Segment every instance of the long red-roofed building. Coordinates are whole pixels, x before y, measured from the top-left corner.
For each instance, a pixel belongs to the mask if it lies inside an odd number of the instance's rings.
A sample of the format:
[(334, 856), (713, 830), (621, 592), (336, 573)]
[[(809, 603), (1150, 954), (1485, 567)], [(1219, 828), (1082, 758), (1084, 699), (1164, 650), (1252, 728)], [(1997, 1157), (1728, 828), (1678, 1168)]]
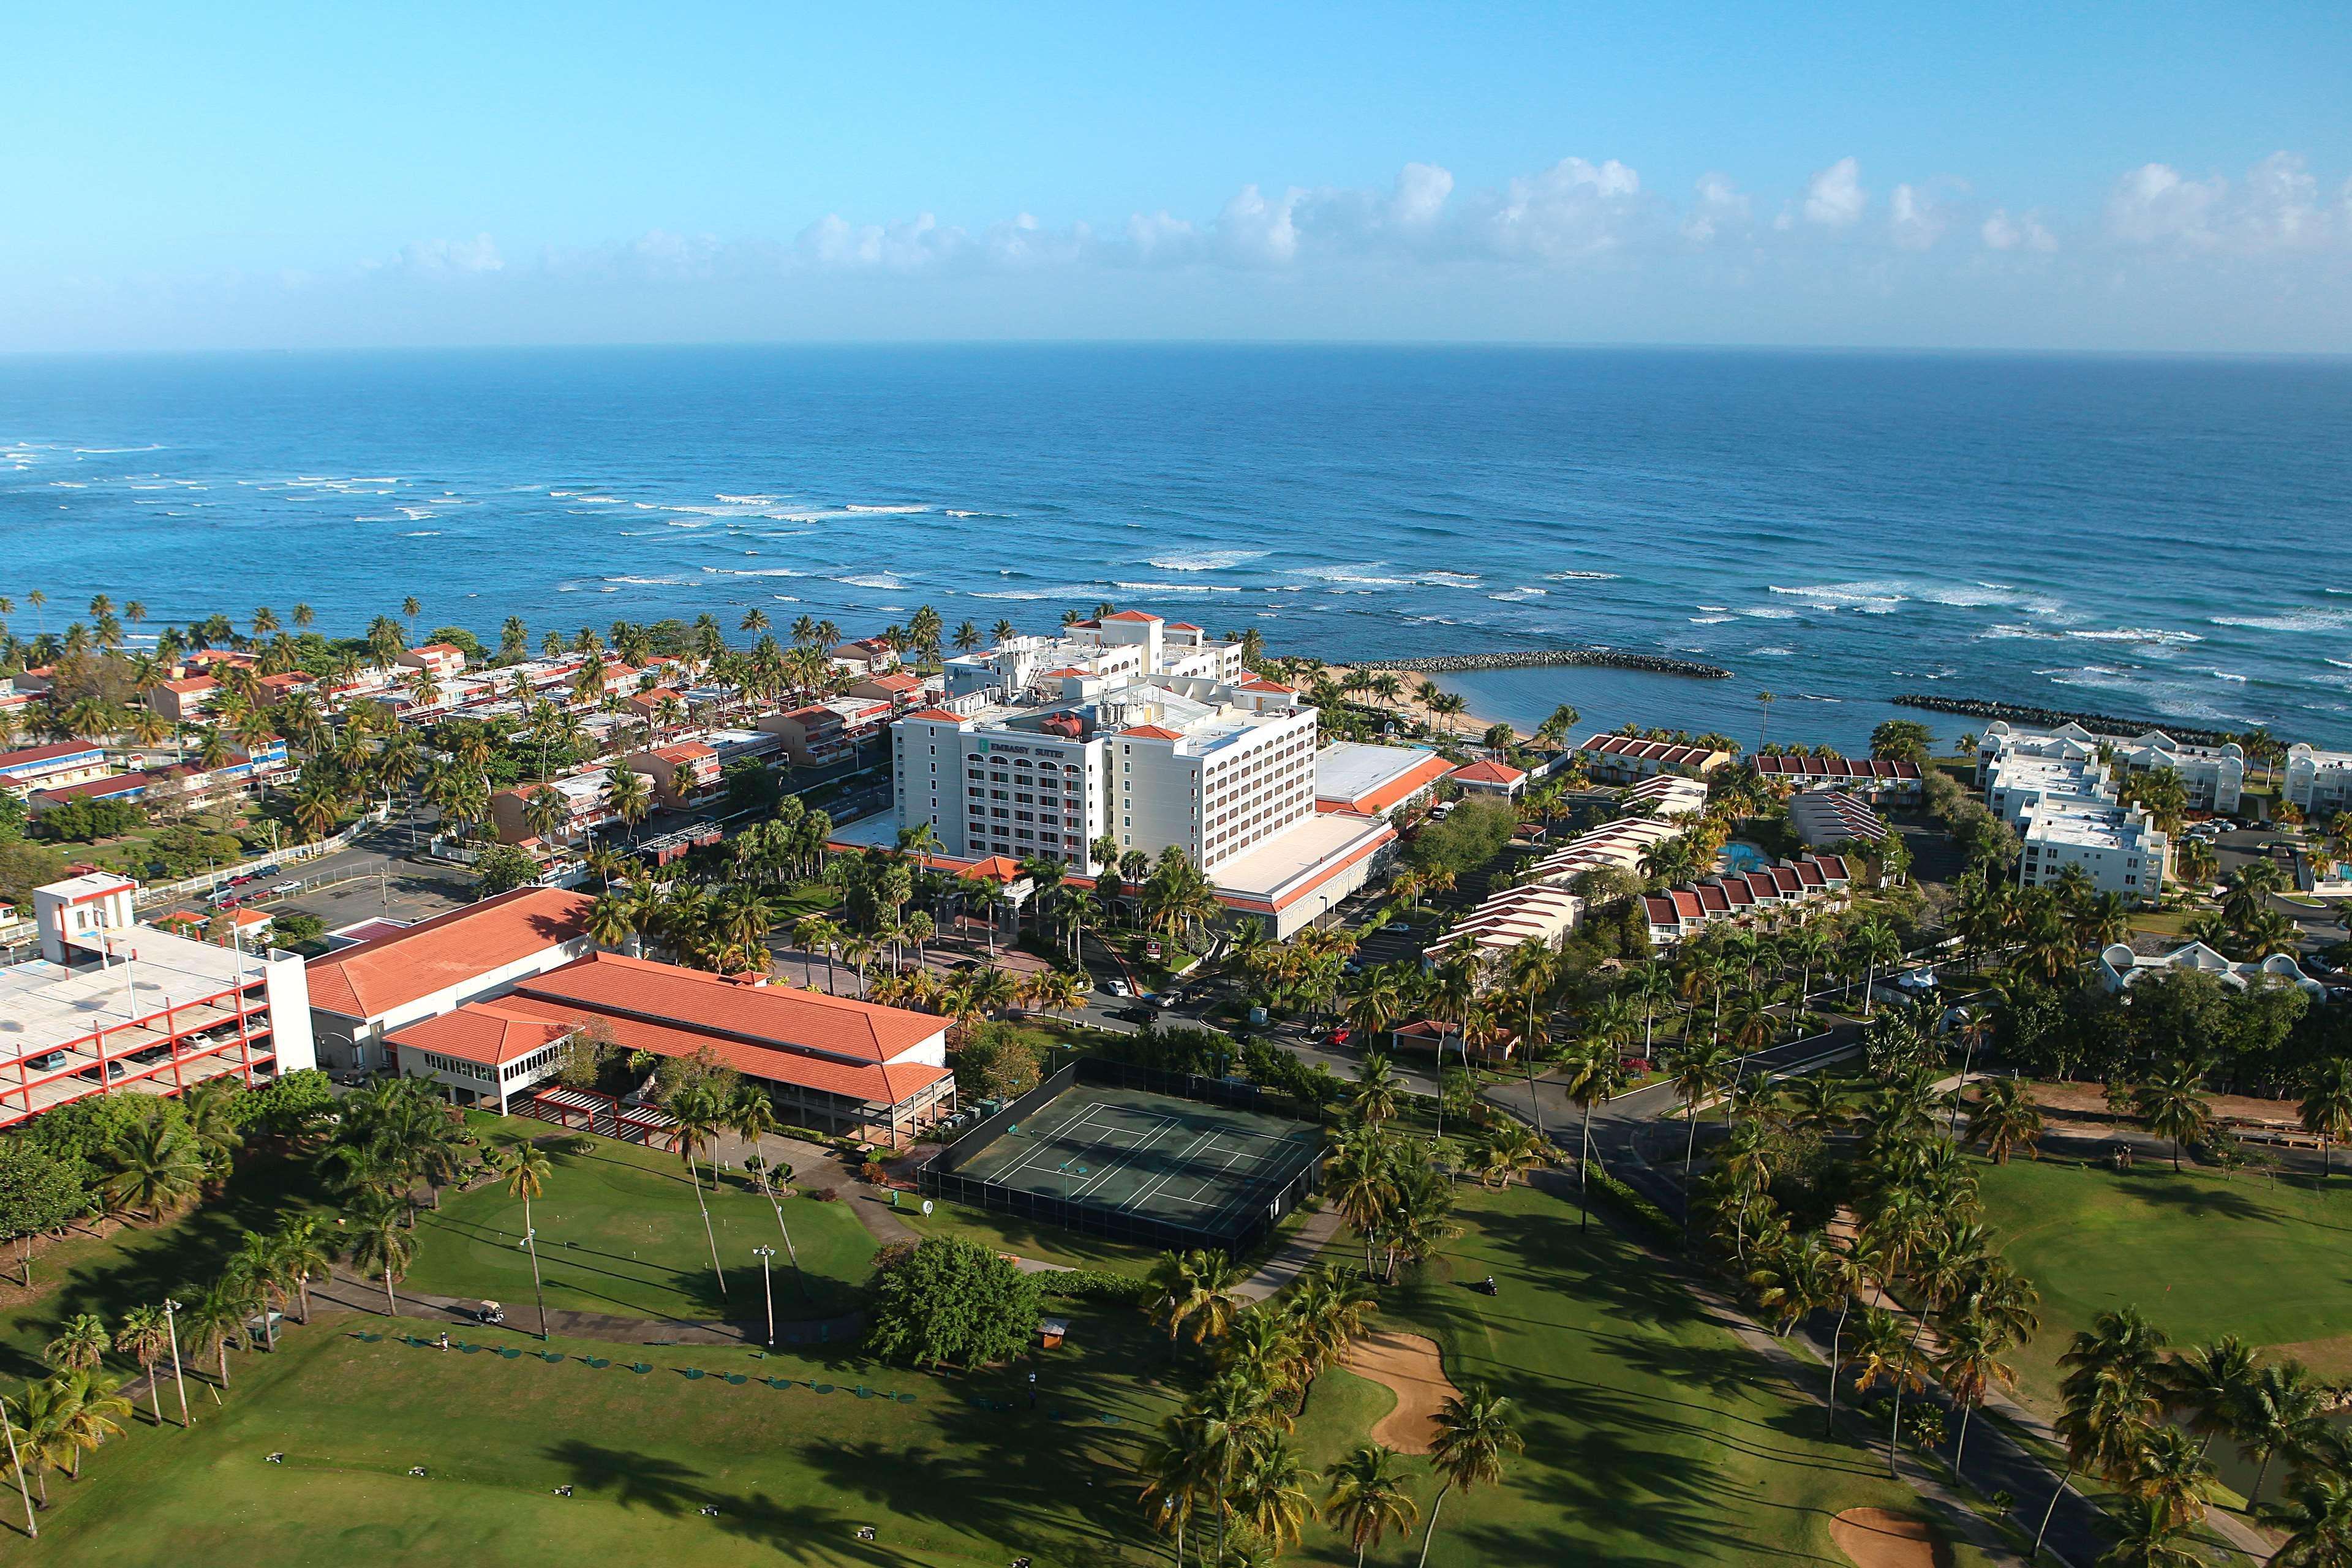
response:
[[(886, 1134), (895, 1142), (927, 1116), (953, 1102), (953, 1079), (945, 1063), (945, 1018), (746, 977), (731, 977), (607, 952), (600, 952), (524, 980), (504, 994), (397, 1033), (391, 1040), (404, 1073), (435, 1078), (452, 1092), (499, 1109), (532, 1110), (533, 1091), (561, 1069), (562, 1039), (590, 1029), (625, 1050), (674, 1058), (708, 1058), (768, 1089), (784, 1120), (854, 1134)], [(535, 1111), (563, 1120), (562, 1096), (539, 1089), (551, 1104)]]

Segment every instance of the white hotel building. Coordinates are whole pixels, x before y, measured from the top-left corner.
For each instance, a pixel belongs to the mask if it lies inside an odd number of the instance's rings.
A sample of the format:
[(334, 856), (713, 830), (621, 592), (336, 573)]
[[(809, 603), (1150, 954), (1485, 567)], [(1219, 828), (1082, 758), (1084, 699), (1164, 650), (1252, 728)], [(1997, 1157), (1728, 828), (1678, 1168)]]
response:
[(2055, 884), (2069, 865), (2080, 867), (2095, 890), (2118, 892), (2130, 900), (2156, 900), (2165, 879), (2168, 842), (2142, 810), (2122, 805), (2092, 737), (2073, 725), (2049, 734), (2019, 733), (1996, 723), (1979, 751), (1979, 763), (1989, 808), (2017, 829), (2023, 843), (2019, 881), (2024, 886)]
[(2352, 752), (2323, 751), (2300, 742), (2289, 748), (2283, 784), (2284, 797), (2305, 812), (2306, 821), (2325, 826), (2337, 813), (2352, 809)]
[(1394, 842), (1394, 832), (1377, 816), (1317, 807), (1317, 713), (1286, 687), (1244, 674), (1238, 647), (1137, 612), (1123, 612), (1066, 639), (1016, 638), (991, 652), (949, 662), (949, 697), (903, 717), (893, 728), (895, 815), (888, 829), (929, 823), (947, 858), (974, 862), (1034, 855), (1059, 858), (1081, 877), (1101, 869), (1092, 849), (1101, 838), (1154, 858), (1174, 847), (1202, 868), (1228, 907), (1269, 918), (1278, 935), (1298, 928), (1360, 885), (1377, 851)]

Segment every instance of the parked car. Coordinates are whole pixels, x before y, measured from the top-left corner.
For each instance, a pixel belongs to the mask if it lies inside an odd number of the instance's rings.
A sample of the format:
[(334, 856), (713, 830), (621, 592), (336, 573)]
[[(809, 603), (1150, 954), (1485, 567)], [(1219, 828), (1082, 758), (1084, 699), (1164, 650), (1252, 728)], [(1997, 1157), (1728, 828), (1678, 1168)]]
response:
[(234, 907), (242, 901), (243, 895), (232, 887), (225, 887), (215, 890), (207, 896), (206, 902), (216, 909), (225, 909)]
[(68, 1059), (68, 1054), (60, 1049), (32, 1058), (25, 1065), (33, 1071), (54, 1071), (65, 1067)]
[(1347, 1026), (1339, 1026), (1331, 1030), (1328, 1037), (1328, 1044), (1337, 1047), (1346, 1046), (1352, 1038), (1353, 1029)]
[(1381, 929), (1384, 931), (1391, 933), (1410, 933), (1412, 928), (1410, 922), (1402, 921), (1390, 921)]
[(274, 862), (256, 868), (250, 875), (255, 879), (267, 879), (279, 874), (281, 868)]
[(282, 898), (290, 896), (301, 890), (301, 884), (297, 881), (285, 881), (271, 885), (267, 891), (274, 898)]
[(1153, 1016), (1150, 1009), (1139, 1005), (1134, 1005), (1115, 1010), (1109, 1016), (1116, 1019), (1146, 1026), (1151, 1023)]
[(1132, 989), (1124, 979), (1115, 976), (1104, 981), (1102, 988), (1108, 994), (1118, 997), (1131, 997), (1134, 994)]
[[(120, 1058), (108, 1060), (104, 1064), (104, 1080), (110, 1082), (125, 1077), (128, 1069)], [(90, 1068), (83, 1069), (74, 1076), (94, 1082), (100, 1081), (100, 1067), (94, 1063)]]

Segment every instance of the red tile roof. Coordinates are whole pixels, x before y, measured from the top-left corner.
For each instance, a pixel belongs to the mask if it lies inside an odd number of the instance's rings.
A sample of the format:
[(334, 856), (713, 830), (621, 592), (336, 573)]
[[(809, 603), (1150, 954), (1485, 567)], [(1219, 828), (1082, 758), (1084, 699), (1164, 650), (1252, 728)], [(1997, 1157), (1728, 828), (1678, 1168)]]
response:
[(101, 748), (95, 742), (76, 741), (51, 743), (7, 752), (0, 753), (0, 767), (9, 767), (79, 754), (100, 752)]
[(1643, 895), (1643, 902), (1649, 923), (1656, 927), (1675, 927), (1679, 925), (1680, 918), (1675, 900), (1667, 895)]
[(866, 684), (878, 685), (894, 691), (908, 691), (920, 689), (923, 684), (922, 680), (915, 676), (895, 671), (869, 677)]
[(1204, 628), (1192, 623), (1185, 622), (1167, 623), (1167, 629), (1172, 630), (1201, 631)]
[(159, 683), (161, 688), (181, 695), (187, 695), (216, 689), (219, 684), (213, 677), (200, 676)]
[(1475, 783), (1516, 784), (1527, 776), (1522, 770), (1488, 759), (1467, 765), (1455, 771), (1453, 775), (1456, 780)]
[(562, 889), (530, 887), (425, 921), (402, 931), (310, 962), (305, 971), (313, 1006), (352, 1018), (376, 1017), (440, 991), (463, 984), (584, 934), (592, 897)]
[(600, 952), (524, 983), (499, 1005), (545, 1018), (549, 1008), (594, 1015), (609, 1021), (625, 1045), (632, 1045), (631, 1025), (646, 1037), (646, 1047), (671, 1055), (690, 1055), (706, 1045), (726, 1063), (750, 1074), (895, 1104), (947, 1075), (947, 1068), (897, 1059), (939, 1037), (947, 1026), (942, 1018), (779, 984), (745, 985), (712, 973)]
[(1345, 808), (1370, 815), (1383, 811), (1428, 786), (1452, 771), (1452, 764), (1440, 756), (1431, 752), (1406, 770), (1367, 793), (1338, 805)]
[(665, 761), (674, 763), (702, 761), (716, 757), (718, 753), (714, 748), (706, 743), (698, 742), (686, 742), (660, 749), (653, 754)]
[(1120, 736), (1159, 741), (1178, 741), (1183, 739), (1181, 732), (1162, 726), (1148, 724), (1127, 729), (1118, 732)]
[(535, 1016), (494, 1003), (468, 1003), (456, 1011), (408, 1027), (387, 1037), (388, 1042), (400, 1049), (428, 1051), (494, 1068), (527, 1056), (572, 1031), (571, 1024)]
[(907, 719), (936, 722), (961, 724), (965, 721), (963, 716), (935, 707), (914, 710), (907, 715)]
[(1116, 612), (1106, 617), (1105, 620), (1130, 623), (1143, 623), (1157, 622), (1160, 620), (1160, 616), (1139, 611), (1128, 610)]

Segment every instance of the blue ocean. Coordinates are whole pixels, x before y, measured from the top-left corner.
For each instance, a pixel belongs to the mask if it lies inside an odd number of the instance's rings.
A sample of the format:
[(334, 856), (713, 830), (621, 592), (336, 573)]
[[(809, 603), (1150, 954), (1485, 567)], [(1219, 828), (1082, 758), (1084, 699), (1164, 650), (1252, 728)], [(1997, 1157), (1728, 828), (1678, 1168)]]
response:
[(712, 611), (731, 629), (750, 608), (874, 629), (929, 603), (948, 620), (1047, 628), (1066, 608), (1110, 600), (1333, 659), (1600, 643), (1721, 663), (1737, 678), (1710, 683), (1591, 668), (1478, 674), (1457, 681), (1480, 714), (1532, 721), (1568, 700), (1588, 718), (1721, 728), (1754, 744), (1768, 689), (1772, 738), (1856, 744), (1902, 690), (1989, 698), (2352, 745), (2352, 363), (2318, 361), (1455, 348), (1097, 345), (500, 351), (0, 359), (0, 592), (18, 600), (14, 624), (60, 623), (96, 593), (142, 601), (156, 624), (306, 601), (337, 631), (418, 596), (425, 626), (457, 621), (488, 633), (513, 613), (539, 632)]

